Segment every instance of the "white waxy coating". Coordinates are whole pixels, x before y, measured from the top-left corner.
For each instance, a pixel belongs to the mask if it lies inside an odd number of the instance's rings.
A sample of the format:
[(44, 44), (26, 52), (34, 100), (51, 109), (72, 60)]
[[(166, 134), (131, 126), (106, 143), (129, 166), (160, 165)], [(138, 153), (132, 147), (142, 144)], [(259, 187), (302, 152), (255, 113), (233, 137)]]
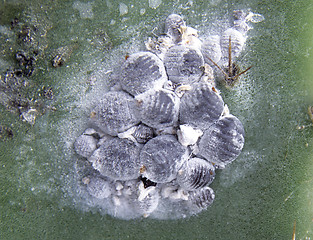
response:
[(193, 128), (193, 127), (186, 124), (187, 125), (180, 125), (180, 128), (177, 132), (178, 139), (181, 144), (186, 147), (190, 145), (193, 145), (198, 141), (199, 137), (203, 135), (203, 132), (199, 129)]
[(154, 138), (147, 142), (142, 149), (140, 153), (140, 160), (145, 170), (143, 173), (143, 176), (154, 182), (159, 183), (163, 183), (168, 182), (172, 180), (176, 177), (178, 169), (179, 169), (188, 156), (187, 148), (183, 147), (176, 139), (173, 135), (162, 135)]
[(138, 52), (130, 55), (122, 66), (121, 71), (120, 82), (122, 89), (134, 96), (139, 94), (150, 89), (160, 89), (164, 84), (167, 80), (167, 77), (163, 63), (156, 55), (150, 52)]
[(192, 85), (192, 89), (186, 92), (181, 99), (180, 106), (179, 120), (181, 124), (188, 124), (195, 127), (199, 128), (203, 131), (219, 119), (224, 109), (224, 103), (222, 99), (219, 94), (214, 91), (211, 86), (205, 83), (198, 83)]
[(139, 160), (139, 153), (142, 147), (129, 140), (117, 138), (112, 138), (101, 145), (93, 154), (88, 160), (92, 163), (93, 168), (99, 171), (101, 175), (109, 177), (116, 180), (129, 180), (134, 179), (140, 176), (140, 170), (141, 164)]
[(132, 135), (136, 130), (137, 126), (133, 126), (135, 127), (132, 127), (124, 132), (120, 133), (119, 132), (117, 136), (120, 138), (124, 138), (130, 140), (134, 142), (136, 142), (136, 140)]
[(121, 91), (112, 91), (104, 94), (103, 98), (97, 105), (93, 110), (91, 114), (91, 120), (93, 124), (94, 124), (104, 132), (112, 136), (117, 136), (118, 133), (123, 132), (133, 126), (139, 123), (140, 120), (137, 117), (134, 111), (135, 109), (135, 101), (133, 97), (126, 93)]
[(145, 43), (146, 48), (149, 52), (150, 51), (155, 54), (162, 60), (164, 59), (164, 55), (169, 48), (174, 45), (173, 40), (170, 36), (166, 35), (164, 35), (157, 38), (158, 39), (154, 39), (148, 38), (148, 39)]
[(156, 187), (152, 186), (145, 188), (144, 189), (144, 184), (141, 182), (138, 187), (138, 191), (137, 192), (138, 196), (137, 201), (134, 202), (135, 207), (137, 210), (142, 216), (147, 217), (157, 208), (159, 200), (159, 195), (158, 191)]
[(134, 142), (136, 142), (142, 144), (146, 143), (148, 141), (153, 138), (154, 133), (152, 128), (147, 126), (143, 124), (139, 124), (138, 126), (135, 126), (122, 133), (119, 133), (118, 136), (120, 138), (126, 138)]
[(186, 26), (188, 27), (181, 27), (180, 30), (182, 33), (182, 44), (186, 45), (187, 46), (196, 48), (200, 48), (202, 43), (201, 42), (199, 38), (198, 39), (198, 34), (196, 29)]
[(164, 57), (164, 63), (166, 71), (168, 75), (169, 80), (175, 83), (180, 84), (190, 84), (199, 81), (203, 73), (204, 60), (202, 54), (198, 48), (188, 47), (184, 45), (175, 45), (169, 49), (166, 53)]
[(179, 109), (179, 98), (172, 92), (168, 90), (163, 89), (159, 90), (150, 90), (141, 94), (136, 96), (138, 115), (142, 122), (147, 125), (153, 128), (158, 128), (156, 129), (165, 128), (170, 126), (174, 126), (177, 124)]
[(221, 168), (235, 160), (239, 155), (244, 145), (244, 129), (242, 124), (239, 119), (232, 115), (227, 115), (218, 120), (218, 121), (205, 131), (199, 143), (199, 155), (217, 165)]
[(171, 200), (188, 200), (188, 191), (187, 191), (179, 186), (171, 184), (164, 184), (161, 188), (161, 194), (163, 198), (167, 198)]
[(177, 178), (177, 182), (186, 190), (192, 190), (200, 188), (208, 185), (213, 182), (215, 175), (215, 170), (214, 165), (203, 159), (199, 158), (191, 158), (183, 164), (182, 168), (179, 170)]

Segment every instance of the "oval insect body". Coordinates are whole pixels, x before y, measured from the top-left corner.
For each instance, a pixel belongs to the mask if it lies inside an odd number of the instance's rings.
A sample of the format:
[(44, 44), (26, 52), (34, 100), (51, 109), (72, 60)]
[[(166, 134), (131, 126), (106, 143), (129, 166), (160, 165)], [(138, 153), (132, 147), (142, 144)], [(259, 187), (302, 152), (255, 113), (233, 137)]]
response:
[(91, 156), (88, 160), (92, 163), (93, 168), (99, 171), (101, 175), (109, 177), (116, 180), (129, 180), (134, 179), (140, 176), (140, 170), (141, 164), (139, 160), (139, 153), (142, 147), (129, 140), (117, 138), (112, 138), (101, 145)]
[(136, 129), (133, 134), (133, 135), (137, 142), (143, 144), (147, 142), (151, 139), (152, 139), (154, 135), (153, 130), (152, 128), (147, 126), (143, 124), (140, 124)]
[(246, 39), (242, 33), (237, 30), (233, 28), (228, 28), (223, 34), (220, 41), (221, 48), (223, 60), (223, 64), (224, 64), (228, 63), (229, 53), (229, 39), (231, 39), (231, 56), (234, 58), (238, 57), (242, 50), (244, 46)]
[(172, 180), (176, 177), (178, 169), (179, 169), (188, 156), (187, 148), (183, 147), (176, 139), (173, 135), (162, 135), (154, 138), (147, 142), (142, 149), (140, 153), (140, 160), (142, 164), (145, 168), (142, 175), (153, 182), (160, 183), (168, 182)]
[(184, 21), (180, 15), (174, 14), (172, 14), (168, 16), (165, 21), (165, 33), (170, 36), (171, 36), (175, 44), (181, 41), (182, 40), (182, 36), (181, 27), (186, 27), (186, 25)]
[(164, 63), (169, 80), (177, 84), (188, 84), (199, 81), (203, 74), (203, 70), (204, 60), (202, 55), (199, 49), (182, 45), (175, 45), (169, 49), (166, 53), (164, 57)]
[(215, 197), (214, 190), (209, 187), (204, 187), (191, 192), (190, 191), (189, 203), (190, 207), (196, 211), (194, 212), (199, 212), (205, 209), (210, 206), (213, 202)]
[(196, 189), (201, 188), (208, 185), (213, 182), (215, 175), (215, 169), (213, 165), (207, 161), (203, 159), (199, 158), (191, 158), (183, 164), (182, 168), (179, 171), (177, 177), (177, 181), (184, 189), (188, 190), (192, 190)]
[(239, 119), (232, 115), (227, 115), (218, 120), (218, 121), (205, 131), (199, 143), (199, 155), (210, 161), (215, 164), (221, 168), (224, 168), (228, 164), (235, 160), (239, 155), (243, 147), (244, 143), (244, 129), (242, 124)]
[(160, 89), (164, 84), (167, 80), (167, 77), (163, 63), (156, 55), (150, 52), (141, 52), (130, 55), (122, 66), (121, 71), (120, 82), (123, 90), (134, 96), (139, 94), (150, 89)]
[[(76, 153), (86, 158), (90, 157), (92, 153), (96, 150), (98, 141), (100, 137), (97, 132), (93, 129), (91, 128), (89, 128), (85, 130), (84, 133), (77, 138), (76, 139), (74, 143), (74, 148)], [(99, 138), (97, 137), (98, 135), (99, 137)]]
[(117, 136), (118, 133), (122, 132), (139, 123), (140, 120), (137, 117), (135, 113), (135, 102), (133, 97), (126, 93), (121, 91), (114, 91), (105, 93), (103, 98), (92, 111), (91, 121), (95, 126), (99, 128), (104, 132), (112, 136)]
[(214, 91), (210, 85), (203, 83), (198, 83), (193, 85), (191, 90), (186, 92), (181, 99), (180, 106), (179, 120), (181, 124), (188, 124), (199, 128), (203, 131), (219, 119), (224, 109), (224, 103), (222, 99), (218, 93)]
[(112, 187), (109, 181), (103, 178), (96, 176), (94, 176), (84, 177), (83, 181), (86, 185), (88, 193), (94, 197), (100, 199), (108, 198), (112, 193)]
[(136, 96), (138, 115), (143, 123), (153, 128), (159, 129), (177, 125), (178, 116), (179, 108), (179, 98), (172, 92), (168, 90), (163, 89), (159, 90), (150, 90), (141, 94)]

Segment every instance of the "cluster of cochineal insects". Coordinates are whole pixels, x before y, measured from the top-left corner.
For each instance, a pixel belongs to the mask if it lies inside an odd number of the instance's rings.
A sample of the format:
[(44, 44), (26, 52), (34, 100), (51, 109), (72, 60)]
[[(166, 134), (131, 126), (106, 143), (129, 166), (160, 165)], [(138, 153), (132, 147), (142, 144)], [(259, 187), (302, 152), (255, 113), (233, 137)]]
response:
[[(264, 20), (263, 16), (252, 12), (246, 13), (240, 10), (238, 10), (233, 13), (234, 21), (233, 26), (227, 29), (221, 35), (210, 35), (201, 40), (199, 39), (197, 30), (186, 25), (181, 16), (174, 14), (170, 15), (166, 20), (165, 27), (167, 32), (163, 35), (154, 39), (149, 38), (149, 39), (146, 43), (146, 48), (154, 53), (164, 60), (165, 64), (171, 66), (171, 63), (179, 56), (178, 52), (192, 51), (194, 50), (198, 52), (189, 54), (189, 55), (194, 57), (193, 63), (197, 58), (198, 64), (202, 64), (201, 69), (197, 69), (199, 74), (201, 74), (211, 81), (214, 77), (212, 67), (218, 69), (217, 77), (228, 87), (233, 87), (239, 80), (239, 76), (247, 72), (252, 66), (251, 66), (241, 72), (237, 64), (232, 61), (241, 54), (247, 38), (247, 33), (251, 28), (248, 24), (248, 22), (258, 23)], [(187, 49), (181, 46), (172, 47), (177, 43), (181, 43), (188, 48)], [(170, 35), (174, 36), (173, 39)], [(194, 79), (188, 79), (192, 81)]]
[[(226, 30), (221, 38), (213, 35), (203, 42), (199, 40), (195, 29), (188, 27), (179, 15), (172, 14), (165, 20), (165, 34), (154, 41), (150, 40), (146, 43), (147, 50), (129, 55), (119, 70), (117, 85), (103, 96), (92, 110), (88, 128), (75, 140), (74, 147), (77, 154), (86, 158), (93, 171), (82, 177), (83, 187), (93, 201), (95, 206), (116, 217), (126, 219), (150, 216), (154, 218), (179, 218), (189, 216), (200, 212), (212, 204), (215, 196), (213, 191), (209, 186), (215, 178), (215, 170), (224, 168), (238, 157), (244, 145), (244, 128), (239, 119), (230, 113), (215, 85), (212, 67), (222, 62), (231, 55), (238, 56), (243, 46), (245, 39), (243, 32), (247, 31), (247, 16), (238, 11), (238, 18), (233, 27)], [(232, 79), (234, 74), (225, 71), (226, 80)]]

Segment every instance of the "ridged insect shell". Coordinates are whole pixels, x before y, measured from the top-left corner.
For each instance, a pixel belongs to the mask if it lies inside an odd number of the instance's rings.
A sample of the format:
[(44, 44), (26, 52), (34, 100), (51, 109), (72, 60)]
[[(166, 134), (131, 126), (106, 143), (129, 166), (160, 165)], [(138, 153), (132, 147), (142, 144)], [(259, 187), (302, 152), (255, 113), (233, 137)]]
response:
[(147, 126), (143, 124), (139, 124), (141, 125), (138, 125), (133, 134), (132, 134), (134, 138), (135, 138), (138, 143), (143, 144), (149, 141), (149, 140), (153, 138), (154, 134), (153, 130), (152, 128)]
[(187, 148), (183, 147), (177, 140), (174, 136), (170, 135), (162, 135), (154, 138), (147, 142), (142, 149), (140, 153), (140, 160), (144, 168), (143, 174), (142, 175), (152, 181), (158, 183), (163, 183), (168, 182), (172, 180), (177, 176), (177, 172), (187, 158), (188, 154)]
[(122, 91), (112, 91), (104, 94), (103, 98), (97, 105), (93, 110), (91, 114), (91, 122), (94, 124), (104, 132), (112, 136), (117, 136), (117, 134), (126, 130), (140, 122), (135, 113), (135, 101), (133, 97), (126, 93)]
[(230, 114), (223, 117), (205, 131), (199, 143), (199, 155), (217, 165), (221, 168), (235, 160), (241, 152), (244, 145), (244, 129), (242, 124), (238, 118)]
[(121, 71), (120, 83), (123, 90), (134, 96), (144, 92), (150, 89), (160, 89), (164, 84), (167, 80), (166, 72), (162, 61), (154, 54), (150, 52), (138, 52), (130, 55), (122, 66)]
[(213, 203), (215, 196), (213, 189), (212, 189), (209, 187), (205, 187), (196, 190), (189, 193), (189, 204), (191, 208), (195, 210), (196, 213), (206, 209)]
[(190, 84), (199, 81), (203, 74), (203, 70), (204, 60), (202, 55), (199, 49), (191, 47), (188, 47), (184, 45), (175, 45), (170, 48), (166, 53), (164, 57), (164, 63), (165, 67), (169, 80), (177, 84)]
[(109, 177), (116, 180), (129, 180), (134, 179), (140, 176), (140, 170), (141, 164), (139, 160), (139, 153), (142, 147), (132, 141), (125, 139), (116, 138), (112, 138), (102, 144), (93, 154), (88, 160), (92, 163), (93, 168), (99, 171), (101, 175)]
[(178, 116), (179, 110), (179, 99), (173, 92), (163, 89), (158, 90), (150, 90), (141, 94), (136, 96), (138, 115), (142, 122), (147, 125), (153, 128), (163, 128), (177, 125)]
[(246, 39), (246, 38), (242, 33), (237, 30), (233, 28), (228, 28), (223, 34), (220, 41), (222, 53), (223, 62), (224, 64), (227, 63), (228, 65), (229, 51), (229, 38), (231, 38), (231, 54), (232, 58), (234, 58), (238, 57), (242, 50), (244, 46)]
[(192, 158), (185, 162), (182, 167), (178, 172), (177, 178), (177, 182), (185, 189), (188, 190), (192, 190), (196, 189), (201, 188), (208, 185), (213, 182), (215, 175), (215, 169), (213, 165), (207, 161), (203, 159), (199, 158)]
[(192, 85), (192, 89), (184, 94), (181, 99), (180, 103), (180, 107), (179, 118), (180, 124), (188, 124), (199, 128), (203, 131), (219, 119), (224, 109), (224, 103), (221, 97), (209, 84), (205, 83), (197, 83)]

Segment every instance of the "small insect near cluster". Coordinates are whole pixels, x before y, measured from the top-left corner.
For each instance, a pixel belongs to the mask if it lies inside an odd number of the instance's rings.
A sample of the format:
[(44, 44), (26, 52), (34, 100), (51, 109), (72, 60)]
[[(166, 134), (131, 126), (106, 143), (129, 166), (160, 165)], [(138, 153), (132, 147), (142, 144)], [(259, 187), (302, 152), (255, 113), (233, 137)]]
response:
[(222, 67), (221, 67), (209, 57), (208, 58), (214, 65), (215, 66), (222, 72), (224, 76), (223, 81), (225, 83), (226, 87), (234, 87), (239, 81), (239, 77), (243, 74), (245, 73), (253, 67), (251, 66), (249, 67), (243, 71), (240, 71), (240, 69), (238, 65), (236, 63), (232, 62), (232, 47), (231, 36), (229, 36), (228, 59), (228, 66), (224, 71)]
[(241, 71), (239, 65), (232, 61), (239, 56), (243, 49), (247, 38), (247, 32), (252, 28), (246, 23), (251, 22), (256, 23), (264, 20), (264, 16), (250, 12), (247, 14), (242, 11), (234, 11), (234, 25), (223, 32), (222, 36), (214, 35), (209, 36), (202, 44), (201, 48), (204, 58), (209, 65), (214, 66), (218, 69), (222, 75), (220, 78), (227, 88), (231, 88), (235, 86), (239, 81), (239, 77), (245, 73), (253, 67), (251, 66), (242, 71)]
[[(74, 142), (74, 149), (81, 159), (86, 161), (90, 167), (81, 176), (81, 191), (86, 193), (88, 202), (115, 217), (129, 219), (142, 217), (161, 218), (183, 218), (200, 212), (206, 209), (214, 202), (215, 194), (210, 185), (214, 181), (216, 169), (223, 169), (233, 162), (240, 154), (244, 145), (244, 127), (240, 120), (230, 112), (214, 83), (212, 64), (222, 69), (216, 62), (224, 60), (223, 38), (214, 37), (210, 39), (218, 39), (221, 43), (213, 45), (205, 45), (199, 38), (196, 30), (186, 25), (182, 17), (176, 14), (170, 14), (165, 21), (165, 33), (155, 41), (149, 39), (146, 44), (147, 50), (127, 55), (119, 70), (117, 84), (111, 91), (104, 93), (91, 112), (88, 127)], [(225, 34), (230, 32), (228, 52), (230, 58), (233, 52), (238, 55), (242, 48), (242, 40), (237, 29), (229, 28)], [(230, 59), (228, 71), (224, 73), (228, 81), (233, 81), (249, 69), (242, 72), (234, 68)], [(246, 18), (236, 23), (243, 28)], [(231, 38), (236, 37), (235, 46), (231, 48)]]

